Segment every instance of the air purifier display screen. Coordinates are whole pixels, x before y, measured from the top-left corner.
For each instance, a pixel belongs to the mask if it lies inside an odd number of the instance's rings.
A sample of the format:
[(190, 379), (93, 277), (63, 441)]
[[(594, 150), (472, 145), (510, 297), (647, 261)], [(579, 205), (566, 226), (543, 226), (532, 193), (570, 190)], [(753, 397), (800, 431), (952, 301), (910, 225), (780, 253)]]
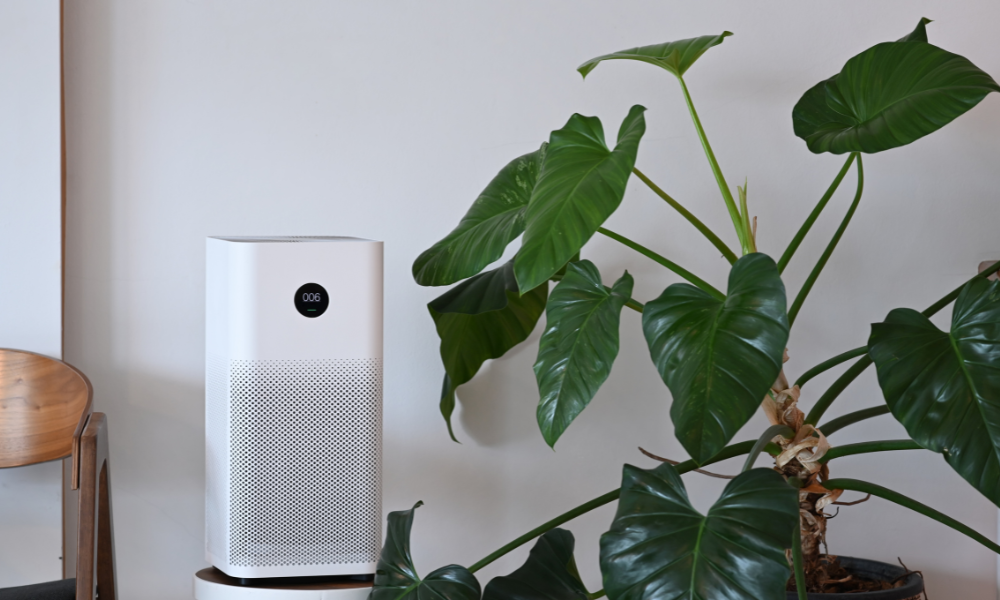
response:
[(294, 302), (295, 306), (299, 313), (306, 317), (313, 318), (320, 316), (325, 312), (329, 304), (329, 298), (326, 290), (320, 285), (316, 283), (307, 283), (298, 288), (295, 294)]

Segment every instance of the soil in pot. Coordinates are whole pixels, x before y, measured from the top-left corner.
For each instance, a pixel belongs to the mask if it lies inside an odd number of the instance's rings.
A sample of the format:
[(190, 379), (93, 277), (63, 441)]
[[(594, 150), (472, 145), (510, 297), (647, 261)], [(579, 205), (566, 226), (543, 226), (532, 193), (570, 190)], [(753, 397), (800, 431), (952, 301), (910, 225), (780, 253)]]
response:
[[(811, 586), (818, 585), (822, 591), (808, 593), (809, 600), (834, 600), (838, 599), (863, 600), (918, 600), (923, 597), (923, 582), (920, 574), (905, 569), (901, 566), (863, 559), (841, 556), (823, 557), (827, 576), (824, 581), (810, 582)], [(788, 583), (787, 600), (797, 600), (793, 577)]]

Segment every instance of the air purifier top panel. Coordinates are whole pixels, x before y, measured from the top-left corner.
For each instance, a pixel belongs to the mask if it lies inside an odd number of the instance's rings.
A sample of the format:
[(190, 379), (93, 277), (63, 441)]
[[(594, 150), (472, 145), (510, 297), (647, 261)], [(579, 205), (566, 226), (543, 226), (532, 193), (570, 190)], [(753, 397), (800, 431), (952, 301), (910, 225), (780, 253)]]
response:
[(230, 360), (289, 360), (382, 359), (382, 276), (383, 242), (353, 238), (319, 237), (209, 237), (207, 241), (207, 349), (208, 354)]
[(208, 239), (217, 239), (230, 242), (247, 243), (278, 243), (329, 242), (374, 242), (375, 240), (361, 238), (341, 236), (212, 236)]

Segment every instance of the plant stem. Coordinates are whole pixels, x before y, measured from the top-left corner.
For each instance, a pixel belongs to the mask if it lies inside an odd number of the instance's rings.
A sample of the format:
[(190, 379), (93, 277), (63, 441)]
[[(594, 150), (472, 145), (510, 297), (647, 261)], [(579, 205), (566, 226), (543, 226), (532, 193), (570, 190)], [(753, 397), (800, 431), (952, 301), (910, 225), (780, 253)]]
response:
[(882, 405), (852, 412), (832, 420), (817, 428), (827, 437), (833, 433), (852, 424), (871, 418), (890, 413), (888, 406)]
[(821, 396), (808, 414), (805, 421), (806, 424), (815, 425), (833, 402), (846, 387), (872, 364), (870, 357), (866, 355), (857, 361), (834, 382)]
[[(815, 425), (839, 394), (873, 362), (866, 356), (858, 361), (839, 378), (834, 383), (821, 397), (809, 413), (805, 423)], [(929, 318), (946, 306), (956, 298), (964, 287), (974, 280), (987, 277), (1000, 268), (1000, 260), (971, 278), (922, 312), (923, 315)]]
[(788, 425), (779, 424), (769, 426), (756, 442), (750, 451), (743, 467), (742, 472), (750, 471), (760, 454), (771, 441), (775, 437), (780, 435), (786, 438), (794, 437), (795, 433)]
[(1000, 266), (1000, 260), (990, 266), (979, 273), (975, 276), (968, 280), (922, 312), (924, 316), (929, 318), (956, 299), (962, 289), (972, 281), (976, 279), (985, 278), (995, 273)]
[(588, 600), (597, 600), (607, 595), (605, 591), (602, 587), (602, 589), (596, 592), (587, 594)]
[(620, 488), (602, 495), (558, 516), (517, 538), (469, 567), (469, 571), (473, 573), (477, 571), (524, 544), (554, 528), (578, 516), (618, 499), (621, 492)]
[[(644, 309), (644, 304), (637, 301), (631, 298), (626, 301), (625, 306), (641, 314)], [(608, 286), (604, 286), (604, 288), (609, 294), (612, 293), (612, 289)]]
[(739, 238), (743, 254), (750, 253), (750, 247), (745, 237), (744, 228), (741, 221), (740, 215), (730, 190), (705, 133), (697, 113), (683, 77), (677, 76), (698, 135), (730, 215)]
[[(619, 488), (582, 504), (566, 512), (535, 528), (502, 547), (468, 568), (473, 573), (479, 570), (515, 549), (554, 528), (585, 513), (618, 499), (621, 491)], [(756, 440), (747, 441), (727, 446), (702, 466), (706, 466), (726, 459), (745, 454), (754, 446)], [(693, 470), (698, 467), (693, 461), (689, 460), (674, 466), (679, 474), (683, 474)], [(776, 454), (781, 451), (775, 444), (774, 448), (764, 448), (771, 453)]]
[[(758, 440), (748, 440), (743, 442), (737, 443), (726, 447), (717, 454), (702, 465), (699, 465), (690, 459), (674, 466), (680, 475), (695, 470), (700, 466), (704, 467), (727, 459), (747, 454), (753, 449)], [(763, 450), (775, 456), (781, 453), (781, 448), (775, 444), (768, 443), (764, 446)]]
[(744, 229), (744, 238), (747, 242), (750, 252), (757, 252), (756, 244), (751, 225), (751, 220), (747, 204), (747, 184), (746, 181), (743, 187), (737, 186), (739, 197), (739, 209), (741, 217), (741, 221)]
[(706, 237), (723, 255), (732, 265), (738, 258), (726, 244), (707, 226), (684, 207), (660, 188), (644, 174), (636, 168), (633, 168), (633, 173), (649, 187), (653, 192), (659, 196), (678, 212)]
[(797, 514), (792, 543), (793, 563), (796, 589), (797, 595), (799, 600), (808, 600), (807, 589), (804, 568), (804, 563), (802, 551), (801, 532), (801, 520)]
[(643, 313), (644, 308), (644, 304), (641, 303), (633, 299), (629, 299), (624, 305), (641, 314)]
[(856, 357), (861, 356), (867, 353), (867, 345), (844, 352), (813, 367), (802, 374), (794, 384), (801, 388), (807, 382), (816, 376), (846, 361)]
[(859, 480), (843, 478), (845, 479), (831, 479), (823, 483), (824, 487), (831, 490), (838, 489), (867, 493), (890, 501), (931, 518), (966, 535), (996, 553), (1000, 554), (1000, 546), (990, 540), (969, 527), (948, 516), (904, 495), (875, 484)]
[(779, 274), (783, 272), (788, 263), (822, 211), (837, 189), (845, 176), (854, 160), (859, 155), (856, 153), (851, 153), (844, 165), (830, 186), (789, 244), (777, 263)]
[(836, 458), (858, 454), (864, 454), (877, 452), (903, 450), (918, 450), (924, 448), (912, 440), (908, 439), (902, 440), (892, 440), (865, 442), (844, 445), (831, 448), (819, 461), (823, 463)]
[(864, 183), (864, 175), (862, 159), (859, 153), (857, 157), (857, 173), (858, 179), (856, 195), (848, 211), (834, 236), (826, 248), (793, 302), (788, 314), (789, 326), (793, 324), (802, 305), (843, 235), (853, 216), (859, 204), (862, 194)]
[(598, 232), (627, 246), (671, 270), (706, 292), (720, 300), (725, 300), (725, 295), (706, 282), (670, 260), (635, 242), (623, 236), (602, 227), (598, 227)]

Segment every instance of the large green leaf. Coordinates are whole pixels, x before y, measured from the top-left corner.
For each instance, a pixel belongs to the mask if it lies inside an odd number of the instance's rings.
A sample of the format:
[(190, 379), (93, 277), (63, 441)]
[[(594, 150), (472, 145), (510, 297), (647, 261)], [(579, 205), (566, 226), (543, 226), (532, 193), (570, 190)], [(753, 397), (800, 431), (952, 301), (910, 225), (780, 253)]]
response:
[(695, 462), (702, 464), (721, 450), (754, 413), (781, 370), (783, 355), (789, 332), (786, 310), (785, 289), (773, 260), (765, 254), (753, 253), (740, 258), (730, 270), (727, 298), (723, 302), (690, 284), (682, 283), (670, 285), (659, 298), (646, 304), (643, 313), (643, 328), (653, 362), (674, 397), (670, 413), (675, 427), (675, 434)]
[(794, 133), (805, 141), (813, 153), (830, 152), (836, 154), (856, 151), (874, 153), (908, 144), (943, 127), (975, 106), (989, 93), (1000, 89), (995, 81), (965, 58), (919, 40), (927, 37), (921, 23), (915, 31), (900, 41), (878, 44), (850, 59), (839, 74), (818, 84), (805, 93), (793, 110)]
[(456, 388), (472, 379), (486, 360), (501, 357), (509, 350), (527, 339), (544, 310), (548, 294), (548, 284), (544, 283), (521, 296), (513, 275), (513, 263), (509, 262), (499, 268), (482, 273), (463, 282), (428, 304), (428, 309), (434, 321), (441, 341), (440, 352), (446, 373), (439, 406), (448, 426), (450, 436), (455, 439), (450, 418), (454, 408)]
[(605, 142), (602, 124), (598, 118), (574, 114), (563, 128), (552, 132), (542, 168), (526, 213), (526, 224), (521, 248), (515, 259), (516, 278), (521, 289), (533, 289), (557, 273), (582, 247), (620, 204), (635, 161), (640, 140), (645, 130), (644, 107), (636, 105), (632, 108), (620, 127), (616, 149), (609, 150)]
[(417, 575), (410, 552), (410, 534), (415, 509), (423, 504), (419, 501), (411, 510), (389, 512), (386, 540), (376, 567), (374, 583), (369, 600), (480, 600), (480, 587), (478, 581), (465, 567), (450, 565), (433, 571), (421, 580)]
[(601, 62), (608, 60), (624, 59), (641, 61), (661, 67), (679, 77), (683, 75), (696, 60), (710, 48), (722, 43), (725, 37), (732, 36), (731, 32), (726, 31), (721, 34), (704, 36), (653, 45), (638, 47), (600, 56), (587, 61), (576, 69), (585, 77)]
[(873, 324), (869, 345), (869, 354), (876, 366), (880, 385), (891, 412), (903, 425), (911, 437), (923, 447), (943, 454), (948, 464), (995, 504), (1000, 505), (1000, 283), (978, 279), (966, 285), (956, 300), (950, 332), (942, 332), (923, 315), (910, 309), (894, 309), (883, 323)]
[(786, 583), (790, 573), (785, 553), (792, 540), (798, 515), (798, 492), (773, 470), (760, 468), (743, 473), (730, 482), (705, 517), (691, 506), (683, 482), (672, 465), (664, 464), (651, 471), (625, 465), (618, 510), (610, 531), (601, 536), (600, 561), (605, 589), (610, 600), (784, 600)]
[(548, 444), (552, 447), (568, 426), (586, 407), (609, 375), (619, 349), (619, 321), (622, 308), (631, 296), (634, 279), (626, 272), (609, 291), (603, 284), (597, 267), (588, 260), (569, 264), (565, 275), (552, 291), (546, 309), (546, 329), (541, 338), (538, 356), (534, 369), (540, 393), (537, 417), (542, 434)]
[(508, 244), (524, 231), (524, 214), (536, 182), (545, 155), (546, 143), (540, 149), (517, 158), (503, 168), (479, 196), (454, 230), (419, 256), (414, 263), (412, 271), (417, 284), (427, 286), (449, 285), (479, 273), (482, 269), (500, 258)]
[(483, 600), (588, 600), (588, 592), (581, 581), (573, 555), (574, 537), (569, 531), (557, 528), (546, 533), (536, 542), (523, 566), (506, 576), (496, 577), (487, 584), (484, 591)]

